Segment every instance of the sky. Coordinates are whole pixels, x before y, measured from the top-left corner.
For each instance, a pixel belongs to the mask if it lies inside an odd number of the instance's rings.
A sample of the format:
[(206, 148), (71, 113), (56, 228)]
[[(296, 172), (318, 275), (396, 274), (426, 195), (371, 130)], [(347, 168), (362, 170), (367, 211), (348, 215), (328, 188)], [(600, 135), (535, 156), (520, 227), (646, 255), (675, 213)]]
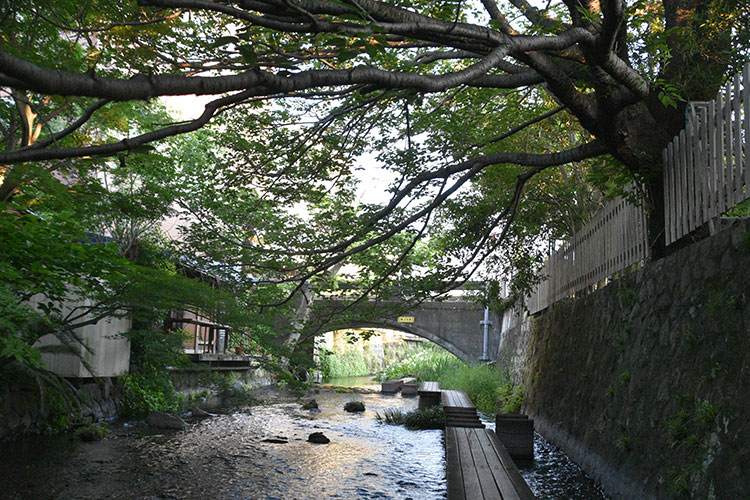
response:
[[(382, 169), (373, 155), (367, 154), (357, 158), (357, 163), (362, 169), (355, 170), (355, 175), (359, 180), (357, 199), (359, 203), (368, 204), (384, 204), (388, 202), (391, 196), (386, 192), (393, 174)], [(216, 96), (207, 96), (186, 95), (182, 96), (168, 96), (160, 98), (177, 120), (189, 120), (197, 118), (204, 110), (205, 104), (216, 98)]]

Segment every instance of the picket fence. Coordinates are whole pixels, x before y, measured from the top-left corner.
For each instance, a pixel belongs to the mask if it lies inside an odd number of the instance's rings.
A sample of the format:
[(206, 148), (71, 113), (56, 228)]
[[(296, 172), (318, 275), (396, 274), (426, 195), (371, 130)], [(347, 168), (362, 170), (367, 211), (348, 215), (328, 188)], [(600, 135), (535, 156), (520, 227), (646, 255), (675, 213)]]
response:
[(646, 216), (641, 203), (634, 203), (639, 197), (635, 190), (635, 186), (631, 184), (632, 196), (613, 200), (606, 205), (600, 213), (575, 234), (550, 256), (541, 271), (542, 280), (533, 294), (527, 299), (526, 306), (530, 314), (535, 314), (560, 299), (573, 296), (585, 290), (595, 288), (614, 275), (649, 258), (649, 249), (647, 237)]
[(670, 244), (707, 223), (712, 234), (715, 229), (715, 220), (728, 210), (750, 197), (750, 155), (748, 151), (748, 142), (750, 135), (750, 61), (744, 65), (742, 73), (738, 73), (722, 90), (715, 99), (709, 102), (690, 102), (686, 127), (664, 150), (665, 218), (666, 244)]
[[(665, 244), (669, 245), (708, 223), (710, 232), (715, 232), (717, 218), (750, 196), (750, 67), (750, 60), (711, 102), (689, 102), (686, 127), (663, 151), (665, 198)], [(543, 279), (525, 304), (530, 314), (543, 310), (556, 301), (602, 285), (614, 275), (650, 258), (644, 209), (624, 199), (616, 199), (605, 207), (601, 213), (548, 258), (541, 272)]]

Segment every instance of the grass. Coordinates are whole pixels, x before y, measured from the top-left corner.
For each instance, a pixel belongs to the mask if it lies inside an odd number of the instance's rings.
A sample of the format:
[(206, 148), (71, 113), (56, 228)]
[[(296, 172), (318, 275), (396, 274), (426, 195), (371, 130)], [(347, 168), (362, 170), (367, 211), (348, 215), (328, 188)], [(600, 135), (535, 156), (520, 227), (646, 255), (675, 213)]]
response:
[(431, 347), (423, 347), (415, 350), (399, 363), (388, 366), (381, 376), (380, 380), (395, 379), (410, 376), (416, 377), (419, 381), (438, 381), (443, 389), (464, 390), (479, 410), (485, 413), (495, 413), (499, 410), (504, 413), (515, 413), (519, 411), (523, 396), (523, 392), (520, 386), (513, 386), (507, 374), (495, 367), (480, 364), (468, 365), (447, 351)]
[(443, 410), (438, 406), (430, 408), (413, 410), (409, 412), (405, 412), (395, 409), (386, 409), (383, 416), (376, 412), (376, 418), (378, 422), (382, 424), (399, 425), (405, 425), (406, 428), (412, 430), (443, 429), (445, 424)]
[(347, 348), (342, 352), (333, 351), (328, 349), (320, 349), (320, 368), (323, 379), (327, 381), (333, 378), (354, 377), (371, 375), (383, 371), (387, 365), (397, 362), (407, 356), (412, 350), (409, 346), (403, 344), (395, 348), (389, 345), (384, 345), (384, 358), (380, 358), (368, 349), (361, 350), (355, 347)]

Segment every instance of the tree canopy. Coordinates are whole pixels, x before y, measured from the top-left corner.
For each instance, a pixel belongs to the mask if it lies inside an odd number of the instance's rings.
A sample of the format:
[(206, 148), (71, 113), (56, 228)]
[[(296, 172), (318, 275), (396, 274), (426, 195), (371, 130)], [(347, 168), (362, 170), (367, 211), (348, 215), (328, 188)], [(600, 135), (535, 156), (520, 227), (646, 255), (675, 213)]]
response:
[[(683, 126), (685, 102), (710, 98), (747, 53), (750, 15), (741, 0), (610, 0), (531, 4), (526, 0), (484, 1), (370, 0), (174, 0), (37, 2), (22, 0), (0, 5), (0, 129), (4, 139), (0, 152), (0, 200), (27, 208), (46, 196), (39, 191), (39, 179), (57, 180), (68, 187), (77, 178), (77, 194), (99, 190), (104, 170), (117, 174), (122, 184), (98, 200), (88, 197), (90, 210), (75, 217), (118, 235), (121, 256), (131, 257), (140, 229), (95, 215), (125, 209), (147, 227), (166, 214), (182, 216), (184, 235), (174, 248), (217, 277), (240, 286), (249, 305), (281, 304), (309, 285), (332, 288), (347, 277), (343, 263), (358, 265), (357, 290), (383, 298), (448, 288), (469, 278), (483, 262), (501, 269), (530, 270), (538, 238), (559, 239), (579, 227), (603, 199), (634, 178), (645, 184), (654, 256), (663, 252), (661, 150)], [(386, 203), (358, 205), (356, 180), (362, 154), (375, 158), (393, 179)], [(163, 112), (159, 98), (179, 95), (208, 96), (201, 115), (176, 123)]]

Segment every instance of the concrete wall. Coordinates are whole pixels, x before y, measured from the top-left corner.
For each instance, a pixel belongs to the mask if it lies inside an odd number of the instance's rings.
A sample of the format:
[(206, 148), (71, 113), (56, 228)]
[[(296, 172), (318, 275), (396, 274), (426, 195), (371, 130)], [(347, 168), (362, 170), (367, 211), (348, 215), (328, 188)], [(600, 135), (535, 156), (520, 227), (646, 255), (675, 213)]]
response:
[(498, 363), (510, 369), (517, 381), (525, 384), (524, 410), (535, 417), (538, 431), (565, 451), (607, 489), (614, 499), (684, 498), (717, 499), (746, 499), (750, 490), (750, 403), (750, 222), (744, 221), (621, 279), (586, 297), (556, 304), (542, 317), (517, 322), (505, 332), (498, 351)]

